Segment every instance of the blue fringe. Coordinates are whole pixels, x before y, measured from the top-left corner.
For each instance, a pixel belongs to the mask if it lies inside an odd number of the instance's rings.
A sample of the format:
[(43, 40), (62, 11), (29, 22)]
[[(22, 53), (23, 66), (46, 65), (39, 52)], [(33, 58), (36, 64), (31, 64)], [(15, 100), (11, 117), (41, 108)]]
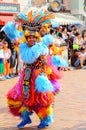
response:
[(54, 41), (56, 39), (50, 34), (48, 34), (44, 36), (42, 40), (43, 43), (47, 46), (51, 45)]
[(39, 75), (36, 79), (35, 84), (36, 86), (35, 87), (36, 91), (41, 92), (53, 91), (53, 87), (51, 83), (48, 79), (44, 74)]
[(20, 13), (19, 12), (18, 16), (27, 21), (28, 21), (28, 19), (24, 14)]
[(31, 64), (35, 62), (38, 57), (42, 55), (46, 55), (44, 54), (48, 55), (49, 52), (47, 47), (41, 42), (39, 43), (37, 43), (33, 46), (32, 47), (28, 47), (28, 46), (27, 42), (25, 45), (25, 43), (21, 43), (19, 47), (20, 47), (20, 52), (21, 58), (25, 64), (26, 63)]
[(38, 128), (44, 128), (50, 125), (50, 123), (54, 122), (53, 116), (47, 116), (45, 119), (41, 120), (40, 124), (39, 124)]
[(44, 119), (45, 123), (48, 123), (48, 125), (53, 122), (54, 122), (53, 116), (48, 116)]
[(2, 28), (2, 32), (3, 30), (7, 36), (12, 42), (17, 39), (22, 37), (24, 34), (23, 30), (22, 32), (21, 32), (17, 30), (15, 25), (14, 22), (9, 22)]
[(67, 61), (61, 58), (57, 55), (56, 55), (52, 57), (52, 61), (55, 66), (60, 67), (68, 67), (68, 63), (66, 62)]

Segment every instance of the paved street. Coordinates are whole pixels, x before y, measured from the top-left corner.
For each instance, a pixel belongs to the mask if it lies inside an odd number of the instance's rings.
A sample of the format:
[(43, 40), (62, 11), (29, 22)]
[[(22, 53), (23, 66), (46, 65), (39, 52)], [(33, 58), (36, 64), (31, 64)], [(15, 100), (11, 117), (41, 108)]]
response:
[[(75, 70), (64, 72), (63, 73), (64, 77), (60, 80), (60, 82), (62, 86), (62, 92), (59, 93), (56, 98), (56, 101), (54, 109), (55, 118), (55, 122), (49, 127), (45, 130), (86, 130), (86, 69), (82, 70)], [(13, 117), (8, 111), (7, 104), (6, 95), (9, 89), (17, 82), (18, 78), (14, 78), (14, 79), (4, 81), (0, 81), (0, 130), (18, 130), (16, 126), (20, 121), (21, 120), (17, 117)], [(33, 115), (31, 118), (33, 122), (32, 123), (32, 124), (26, 126), (23, 130), (38, 130), (37, 127), (38, 123), (39, 125), (39, 120), (37, 116), (38, 115), (33, 114)]]

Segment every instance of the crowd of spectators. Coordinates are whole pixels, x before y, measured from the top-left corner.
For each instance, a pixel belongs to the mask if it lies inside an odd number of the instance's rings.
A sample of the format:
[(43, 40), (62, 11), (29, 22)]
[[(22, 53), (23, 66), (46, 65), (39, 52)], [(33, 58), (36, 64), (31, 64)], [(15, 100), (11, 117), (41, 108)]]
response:
[(8, 38), (6, 38), (5, 41), (0, 41), (0, 80), (10, 79), (16, 77), (17, 75), (18, 77), (23, 67), (23, 63), (20, 57), (19, 50), (19, 46), (18, 48), (17, 42), (12, 44)]
[[(77, 29), (75, 25), (73, 25), (72, 27), (71, 25), (71, 30), (68, 30), (68, 28), (63, 26), (59, 26), (59, 27), (52, 29), (55, 31), (51, 31), (53, 36), (55, 37), (55, 40), (53, 44), (56, 46), (57, 50), (60, 48), (63, 50), (61, 51), (63, 52), (59, 53), (60, 57), (61, 57), (67, 61), (69, 65), (68, 67), (59, 67), (58, 65), (58, 68), (62, 68), (60, 69), (67, 71), (67, 70), (71, 70), (71, 67), (79, 68), (83, 68), (86, 63), (86, 30), (85, 30), (82, 32)], [(4, 41), (2, 38), (0, 41), (0, 80), (10, 79), (16, 76), (20, 76), (19, 75), (21, 71), (24, 66), (24, 65), (20, 57), (18, 44), (17, 42), (13, 43), (6, 37), (5, 37)]]
[[(57, 43), (59, 43), (61, 47), (62, 45), (64, 49), (62, 53), (62, 57), (68, 62), (70, 67), (79, 68), (85, 68), (86, 62), (86, 32), (85, 28), (82, 32), (78, 29), (77, 29), (75, 25), (72, 25), (71, 28), (71, 30), (67, 30), (69, 29), (66, 27), (59, 26), (61, 27), (57, 28), (56, 33), (56, 38), (60, 41)], [(67, 69), (67, 68), (64, 70), (70, 70), (69, 68)]]

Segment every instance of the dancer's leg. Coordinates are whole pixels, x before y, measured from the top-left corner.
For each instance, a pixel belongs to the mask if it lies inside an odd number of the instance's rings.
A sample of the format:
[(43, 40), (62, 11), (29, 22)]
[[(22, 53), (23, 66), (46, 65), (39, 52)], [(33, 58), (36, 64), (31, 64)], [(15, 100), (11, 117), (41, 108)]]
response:
[(44, 128), (48, 126), (54, 121), (53, 118), (53, 113), (52, 106), (48, 106), (50, 107), (44, 107), (40, 108), (37, 114), (39, 116), (40, 120), (40, 125), (39, 123), (38, 128)]
[(21, 116), (22, 120), (17, 126), (18, 128), (22, 128), (27, 124), (33, 123), (32, 122), (30, 118), (30, 114), (31, 116), (32, 112), (24, 111)]

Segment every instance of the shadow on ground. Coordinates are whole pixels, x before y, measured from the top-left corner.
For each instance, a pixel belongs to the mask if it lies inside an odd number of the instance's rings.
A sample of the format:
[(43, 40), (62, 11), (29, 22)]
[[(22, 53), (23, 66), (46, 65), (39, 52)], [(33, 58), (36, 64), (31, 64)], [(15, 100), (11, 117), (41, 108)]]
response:
[[(33, 126), (29, 127), (26, 127), (19, 129), (15, 127), (3, 128), (5, 127), (0, 128), (0, 130), (41, 130), (38, 128), (36, 127), (38, 126)], [(48, 127), (44, 129), (41, 129), (42, 130), (50, 130)]]
[(81, 124), (73, 126), (72, 128), (66, 128), (60, 130), (86, 130), (86, 123), (81, 123)]

